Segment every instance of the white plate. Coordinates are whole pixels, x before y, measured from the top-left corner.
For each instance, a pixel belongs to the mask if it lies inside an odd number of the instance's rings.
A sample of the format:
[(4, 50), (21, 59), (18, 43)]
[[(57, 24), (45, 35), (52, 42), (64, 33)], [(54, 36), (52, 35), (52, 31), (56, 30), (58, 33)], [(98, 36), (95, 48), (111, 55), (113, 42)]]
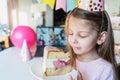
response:
[(37, 62), (33, 64), (30, 66), (30, 71), (34, 77), (35, 77), (40, 80), (68, 80), (68, 76), (71, 75), (72, 75), (72, 76), (74, 80), (77, 80), (76, 75), (77, 77), (77, 71), (73, 70), (71, 72), (64, 75), (56, 76), (47, 76), (49, 77), (43, 76), (42, 71), (42, 63)]

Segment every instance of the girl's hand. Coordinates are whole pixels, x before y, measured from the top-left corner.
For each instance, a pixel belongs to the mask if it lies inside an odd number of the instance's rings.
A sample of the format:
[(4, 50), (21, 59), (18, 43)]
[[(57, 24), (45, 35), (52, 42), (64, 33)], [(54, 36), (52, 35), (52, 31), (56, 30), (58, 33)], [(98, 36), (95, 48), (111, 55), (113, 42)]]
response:
[[(76, 71), (78, 72), (77, 79), (78, 80), (83, 80), (82, 77), (82, 73), (81, 75), (80, 71)], [(68, 77), (68, 80), (74, 80), (71, 75)]]

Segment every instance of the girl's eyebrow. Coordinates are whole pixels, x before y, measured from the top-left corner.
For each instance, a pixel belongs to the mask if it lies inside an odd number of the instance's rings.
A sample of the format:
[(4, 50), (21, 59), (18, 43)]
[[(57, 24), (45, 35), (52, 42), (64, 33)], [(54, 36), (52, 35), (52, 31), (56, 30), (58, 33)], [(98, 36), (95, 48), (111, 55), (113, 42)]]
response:
[[(90, 31), (78, 31), (81, 33), (90, 33)], [(68, 31), (72, 31), (70, 28)]]
[(78, 31), (81, 33), (90, 33), (90, 31)]
[[(88, 30), (79, 30), (79, 33), (84, 33), (91, 34), (91, 31), (92, 29)], [(73, 30), (69, 28), (68, 31), (73, 32)]]

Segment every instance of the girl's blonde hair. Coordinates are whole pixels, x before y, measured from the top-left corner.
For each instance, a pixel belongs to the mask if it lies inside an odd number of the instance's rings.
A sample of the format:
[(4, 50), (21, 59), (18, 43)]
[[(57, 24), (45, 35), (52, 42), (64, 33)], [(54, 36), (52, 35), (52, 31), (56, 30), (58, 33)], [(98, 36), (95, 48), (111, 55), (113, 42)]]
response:
[[(65, 24), (65, 33), (66, 37), (68, 36), (69, 20), (71, 16), (72, 16), (78, 19), (83, 19), (88, 20), (92, 23), (96, 25), (97, 26), (93, 26), (98, 32), (99, 34), (104, 31), (106, 31), (108, 34), (104, 43), (101, 45), (96, 44), (96, 49), (98, 53), (98, 55), (112, 64), (115, 70), (116, 75), (115, 73), (116, 76), (118, 72), (117, 71), (117, 64), (115, 59), (114, 50), (114, 38), (112, 29), (110, 20), (108, 15), (106, 11), (96, 12), (92, 12), (81, 9), (76, 7), (75, 9), (70, 12), (67, 16)], [(76, 55), (73, 51), (73, 50), (69, 44), (68, 42), (68, 50), (70, 54), (71, 63), (73, 67), (76, 67), (76, 62), (75, 64)], [(117, 80), (117, 76), (116, 79), (114, 80)]]

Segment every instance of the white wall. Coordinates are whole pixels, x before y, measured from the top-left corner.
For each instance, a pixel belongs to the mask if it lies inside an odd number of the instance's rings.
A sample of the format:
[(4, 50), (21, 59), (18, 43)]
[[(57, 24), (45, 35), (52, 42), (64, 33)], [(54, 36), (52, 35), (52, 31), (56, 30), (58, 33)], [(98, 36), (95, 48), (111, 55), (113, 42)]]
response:
[[(120, 12), (119, 13), (120, 9), (120, 0), (105, 0), (105, 8), (109, 14), (110, 16), (114, 16), (119, 14)], [(120, 30), (114, 30), (114, 33), (115, 43), (119, 43), (120, 45)]]
[[(19, 6), (19, 23), (17, 24), (22, 25), (27, 25), (31, 26), (35, 31), (36, 28), (36, 23), (37, 21), (31, 16), (33, 15), (32, 12), (32, 5), (35, 4), (35, 0), (18, 0)], [(46, 11), (45, 15), (46, 13), (45, 19), (46, 17), (45, 21), (46, 19), (45, 26), (53, 26), (53, 10), (52, 10), (48, 7), (47, 6), (43, 6), (43, 9), (44, 7)], [(41, 6), (38, 10), (42, 9), (42, 8)], [(36, 8), (35, 9), (36, 11)]]
[(104, 0), (105, 2), (105, 8), (108, 12), (108, 13), (112, 15), (112, 14), (117, 13), (119, 13), (120, 9), (120, 0)]
[(18, 0), (19, 10), (19, 25), (26, 25), (31, 26), (35, 31), (35, 26), (33, 25), (32, 16), (31, 10), (32, 0)]
[(7, 12), (8, 14), (7, 7), (7, 0), (0, 0), (0, 24), (8, 24), (8, 15)]
[(114, 34), (115, 42), (116, 43), (120, 44), (120, 30), (114, 30)]

